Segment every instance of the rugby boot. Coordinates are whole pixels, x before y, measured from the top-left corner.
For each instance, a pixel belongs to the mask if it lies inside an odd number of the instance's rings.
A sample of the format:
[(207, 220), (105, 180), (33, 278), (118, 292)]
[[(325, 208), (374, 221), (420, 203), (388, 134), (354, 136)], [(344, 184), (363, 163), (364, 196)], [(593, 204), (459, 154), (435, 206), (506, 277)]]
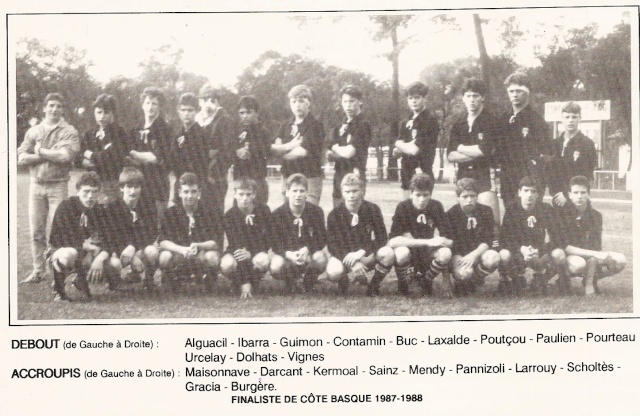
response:
[(20, 284), (35, 284), (39, 283), (44, 280), (44, 276), (39, 272), (36, 271), (32, 271), (26, 278), (21, 281), (20, 280)]
[(71, 300), (66, 293), (65, 286), (65, 276), (62, 272), (54, 271), (54, 280), (53, 285), (54, 297), (54, 301), (71, 301)]

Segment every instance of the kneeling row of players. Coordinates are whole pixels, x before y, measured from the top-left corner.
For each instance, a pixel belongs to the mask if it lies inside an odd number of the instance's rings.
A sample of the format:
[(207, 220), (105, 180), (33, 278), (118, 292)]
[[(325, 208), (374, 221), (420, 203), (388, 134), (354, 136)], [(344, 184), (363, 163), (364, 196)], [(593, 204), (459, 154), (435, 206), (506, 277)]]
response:
[[(130, 267), (132, 276), (144, 276), (144, 286), (153, 289), (155, 272), (160, 268), (163, 282), (173, 286), (180, 276), (196, 276), (211, 290), (219, 271), (235, 283), (242, 298), (250, 297), (261, 279), (268, 271), (274, 278), (284, 280), (289, 291), (295, 292), (301, 279), (304, 292), (311, 292), (320, 275), (325, 272), (329, 280), (337, 282), (341, 292), (346, 293), (354, 280), (367, 281), (367, 295), (379, 296), (381, 283), (391, 268), (395, 266), (399, 294), (408, 295), (410, 281), (417, 280), (424, 295), (433, 295), (433, 280), (442, 272), (444, 295), (473, 293), (486, 277), (498, 268), (500, 277), (498, 289), (501, 294), (522, 294), (528, 285), (524, 276), (527, 266), (534, 271), (531, 288), (544, 292), (548, 281), (558, 273), (560, 290), (569, 292), (571, 276), (582, 276), (586, 296), (596, 294), (598, 279), (620, 272), (626, 266), (623, 254), (601, 251), (602, 217), (589, 203), (589, 181), (583, 177), (572, 178), (569, 194), (572, 203), (553, 209), (541, 201), (538, 184), (528, 176), (519, 183), (519, 200), (506, 210), (500, 234), (500, 249), (492, 249), (494, 227), (492, 209), (477, 202), (477, 183), (472, 179), (461, 179), (457, 184), (458, 203), (445, 212), (442, 203), (431, 198), (434, 184), (430, 175), (417, 173), (410, 182), (410, 198), (397, 205), (389, 237), (379, 206), (364, 199), (365, 184), (357, 174), (346, 174), (341, 183), (343, 202), (329, 213), (326, 224), (323, 209), (306, 201), (307, 180), (302, 174), (293, 174), (286, 182), (287, 202), (272, 213), (268, 207), (255, 201), (256, 185), (250, 178), (234, 182), (234, 206), (221, 217), (202, 196), (197, 176), (186, 172), (177, 181), (179, 201), (165, 212), (158, 232), (155, 215), (141, 196), (144, 177), (136, 168), (125, 168), (120, 176), (122, 199), (103, 207), (95, 203), (101, 179), (93, 172), (84, 173), (76, 184), (78, 195), (63, 202), (55, 213), (50, 239), (49, 261), (53, 269), (55, 300), (70, 300), (65, 291), (65, 278), (76, 271), (73, 285), (90, 298), (89, 282), (108, 281), (111, 289), (119, 287), (122, 268)], [(228, 241), (226, 252), (221, 252), (224, 232)], [(367, 271), (374, 274), (367, 280)]]

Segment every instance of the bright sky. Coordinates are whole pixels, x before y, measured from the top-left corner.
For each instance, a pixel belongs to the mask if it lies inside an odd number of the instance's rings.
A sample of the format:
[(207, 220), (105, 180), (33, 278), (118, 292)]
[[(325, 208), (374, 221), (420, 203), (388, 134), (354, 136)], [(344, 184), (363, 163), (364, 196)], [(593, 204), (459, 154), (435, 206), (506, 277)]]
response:
[[(81, 15), (39, 15), (9, 16), (9, 43), (24, 37), (40, 39), (50, 46), (68, 44), (88, 51), (87, 56), (94, 64), (90, 71), (97, 80), (103, 83), (117, 75), (136, 77), (140, 71), (138, 64), (155, 48), (167, 44), (185, 49), (182, 64), (184, 70), (206, 76), (215, 84), (233, 87), (239, 74), (264, 51), (275, 50), (285, 55), (294, 53), (323, 60), (330, 64), (370, 73), (379, 80), (390, 80), (392, 67), (382, 55), (389, 50), (390, 41), (375, 42), (371, 39), (375, 27), (364, 13), (348, 13), (336, 22), (327, 14), (312, 15), (320, 18), (301, 27), (285, 13), (245, 13), (241, 14), (107, 14)], [(522, 41), (517, 58), (523, 64), (534, 65), (533, 49), (536, 44), (546, 45), (557, 27), (582, 27), (596, 20), (600, 28), (599, 36), (608, 33), (614, 25), (628, 18), (623, 8), (574, 8), (546, 10), (480, 10), (481, 17), (490, 21), (483, 27), (489, 55), (499, 54), (501, 48), (498, 39), (499, 22), (510, 16), (516, 16), (521, 28), (536, 34)], [(458, 20), (462, 30), (453, 30), (435, 25), (428, 20), (430, 15), (422, 12), (409, 29), (400, 33), (400, 37), (413, 35), (412, 42), (401, 55), (401, 84), (407, 84), (416, 79), (423, 68), (431, 64), (478, 54), (472, 19), (471, 11), (455, 11), (447, 13)]]

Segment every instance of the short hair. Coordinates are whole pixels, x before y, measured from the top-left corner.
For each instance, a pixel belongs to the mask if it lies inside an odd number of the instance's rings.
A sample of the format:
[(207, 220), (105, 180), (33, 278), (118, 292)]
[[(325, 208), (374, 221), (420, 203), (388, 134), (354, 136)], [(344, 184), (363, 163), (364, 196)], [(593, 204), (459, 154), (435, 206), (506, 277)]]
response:
[(166, 100), (164, 93), (160, 88), (154, 87), (146, 87), (143, 91), (140, 97), (140, 101), (142, 104), (147, 97), (157, 99), (160, 107), (164, 107)]
[(179, 183), (180, 187), (185, 186), (199, 186), (198, 178), (196, 174), (190, 172), (186, 172), (181, 175), (179, 179)]
[(342, 178), (341, 182), (340, 187), (343, 188), (347, 186), (357, 186), (361, 189), (364, 189), (365, 185), (365, 182), (361, 179), (359, 175), (354, 173), (348, 173)]
[(487, 92), (487, 88), (486, 84), (483, 80), (473, 77), (465, 80), (462, 85), (461, 94), (463, 95), (469, 91), (475, 92), (484, 97)]
[(477, 196), (478, 192), (478, 188), (477, 181), (472, 178), (462, 178), (456, 182), (456, 189), (455, 191), (457, 196), (459, 196), (465, 191), (474, 192)]
[(527, 87), (530, 91), (531, 85), (529, 77), (525, 74), (520, 72), (516, 72), (511, 74), (505, 79), (504, 84), (507, 88), (511, 85), (519, 85)]
[(254, 179), (248, 178), (242, 178), (235, 180), (233, 183), (233, 187), (234, 191), (241, 190), (249, 190), (249, 189), (256, 193), (257, 189), (257, 183)]
[(198, 98), (193, 93), (187, 92), (188, 93), (183, 93), (180, 97), (178, 103), (178, 107), (183, 106), (189, 106), (193, 107), (196, 111), (200, 108), (199, 105)]
[(351, 84), (348, 84), (343, 86), (340, 90), (340, 97), (341, 97), (346, 94), (358, 100), (362, 101), (363, 99), (363, 92), (361, 88), (355, 85)]
[(409, 86), (406, 91), (406, 96), (418, 95), (423, 97), (427, 95), (429, 91), (429, 88), (423, 83), (419, 81), (416, 81), (409, 85)]
[(578, 103), (574, 102), (568, 102), (568, 103), (564, 105), (561, 112), (563, 113), (567, 113), (581, 115), (581, 107)]
[(250, 95), (246, 95), (242, 97), (241, 97), (239, 101), (237, 106), (237, 110), (239, 110), (243, 108), (257, 112), (259, 111), (259, 105), (258, 101), (255, 96)]
[(144, 183), (144, 176), (141, 171), (136, 168), (132, 167), (124, 167), (122, 171), (119, 176), (119, 186), (124, 187), (125, 185), (134, 186), (142, 186)]
[(535, 188), (539, 192), (541, 191), (539, 182), (534, 177), (530, 176), (525, 176), (519, 181), (518, 190), (520, 190), (524, 187), (530, 187)]
[(47, 94), (43, 101), (43, 107), (46, 106), (49, 101), (56, 101), (60, 102), (63, 106), (67, 103), (64, 97), (61, 93), (55, 92)]
[(295, 184), (301, 185), (305, 187), (308, 191), (308, 181), (305, 175), (304, 175), (300, 173), (296, 173), (289, 176), (286, 181), (286, 189), (288, 190)]
[(575, 176), (570, 179), (569, 186), (569, 191), (574, 185), (586, 187), (588, 192), (590, 192), (590, 182), (588, 178), (584, 176), (580, 175), (579, 176)]
[(307, 98), (310, 102), (312, 99), (312, 94), (311, 89), (307, 86), (303, 84), (301, 84), (293, 87), (288, 93), (288, 97), (289, 99), (298, 98)]
[(101, 181), (100, 177), (97, 173), (93, 171), (84, 172), (80, 177), (76, 183), (76, 190), (80, 190), (82, 186), (100, 187)]
[(429, 175), (425, 173), (416, 173), (412, 178), (409, 185), (410, 192), (419, 191), (424, 191), (433, 192), (434, 187), (434, 183), (433, 178)]
[(103, 109), (106, 113), (116, 114), (116, 100), (114, 96), (109, 94), (104, 93), (100, 94), (92, 104), (92, 109), (99, 108)]
[(209, 84), (206, 84), (201, 87), (199, 91), (198, 98), (207, 101), (211, 98), (211, 101), (220, 100), (221, 98), (221, 94)]

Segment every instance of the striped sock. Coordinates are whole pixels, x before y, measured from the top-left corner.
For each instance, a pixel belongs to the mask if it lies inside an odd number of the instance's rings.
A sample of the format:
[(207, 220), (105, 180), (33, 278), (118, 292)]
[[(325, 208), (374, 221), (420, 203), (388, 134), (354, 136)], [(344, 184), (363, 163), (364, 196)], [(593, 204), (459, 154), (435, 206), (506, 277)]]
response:
[(391, 268), (391, 267), (384, 266), (384, 265), (380, 263), (376, 263), (375, 268), (375, 273), (379, 273), (383, 275), (384, 276), (390, 272)]
[(473, 278), (474, 281), (479, 284), (483, 284), (486, 277), (487, 276), (493, 272), (493, 270), (488, 270), (481, 262), (475, 269), (474, 273)]
[(442, 272), (447, 269), (448, 265), (446, 264), (442, 264), (438, 262), (434, 259), (431, 263), (429, 268), (426, 272), (424, 277), (428, 280), (432, 281)]
[(407, 273), (410, 267), (409, 265), (403, 266), (397, 266), (396, 264), (395, 269), (396, 275), (398, 280), (401, 281), (406, 281), (407, 279)]

